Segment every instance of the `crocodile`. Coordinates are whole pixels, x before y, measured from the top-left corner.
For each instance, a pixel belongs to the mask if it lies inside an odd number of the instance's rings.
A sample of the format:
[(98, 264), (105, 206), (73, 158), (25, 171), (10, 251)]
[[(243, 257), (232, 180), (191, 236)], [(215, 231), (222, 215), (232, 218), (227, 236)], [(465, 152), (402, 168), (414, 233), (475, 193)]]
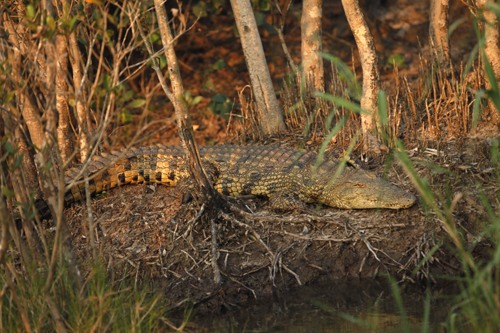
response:
[[(217, 191), (226, 196), (236, 196), (255, 195), (269, 198), (271, 208), (281, 211), (304, 209), (307, 203), (320, 203), (333, 207), (348, 209), (382, 208), (399, 209), (411, 207), (416, 199), (414, 195), (401, 189), (355, 163), (349, 162), (337, 173), (341, 160), (335, 153), (318, 162), (318, 153), (277, 146), (265, 146), (251, 145), (247, 146), (225, 145), (199, 147), (200, 156), (205, 172)], [(181, 146), (156, 145), (148, 147), (133, 148), (122, 151), (113, 151), (94, 157), (87, 167), (91, 194), (94, 195), (110, 188), (127, 184), (157, 183), (180, 188), (188, 193), (192, 188), (185, 152)], [(77, 167), (68, 170), (65, 174), (65, 183), (68, 189), (64, 197), (66, 205), (85, 198), (85, 188), (82, 169)]]

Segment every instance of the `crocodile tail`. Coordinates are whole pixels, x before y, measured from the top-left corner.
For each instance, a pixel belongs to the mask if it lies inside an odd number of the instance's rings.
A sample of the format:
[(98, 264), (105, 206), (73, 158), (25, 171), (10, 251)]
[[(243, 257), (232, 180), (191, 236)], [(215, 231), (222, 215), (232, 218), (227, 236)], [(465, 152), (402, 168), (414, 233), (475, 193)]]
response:
[[(159, 183), (171, 186), (175, 186), (178, 180), (185, 177), (185, 167), (183, 167), (183, 158), (184, 154), (182, 148), (174, 146), (157, 145), (148, 147), (132, 148), (126, 151), (111, 151), (111, 153), (93, 157), (92, 161), (87, 166), (89, 182), (89, 188), (92, 195), (122, 185), (128, 184)], [(85, 197), (85, 182), (84, 175), (81, 168), (72, 168), (65, 173), (65, 185), (70, 188), (65, 194), (65, 203), (68, 204), (78, 201)]]

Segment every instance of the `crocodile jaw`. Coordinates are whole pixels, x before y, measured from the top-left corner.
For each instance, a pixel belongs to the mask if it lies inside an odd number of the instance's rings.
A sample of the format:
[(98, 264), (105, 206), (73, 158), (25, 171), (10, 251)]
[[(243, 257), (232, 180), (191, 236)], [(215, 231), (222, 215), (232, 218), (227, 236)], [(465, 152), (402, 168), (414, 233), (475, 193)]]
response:
[(353, 174), (349, 175), (348, 179), (342, 179), (341, 175), (338, 182), (336, 180), (330, 190), (324, 191), (321, 200), (324, 204), (334, 207), (349, 209), (386, 208), (391, 209), (402, 209), (411, 207), (415, 203), (416, 198), (413, 194), (401, 189), (396, 186), (391, 184), (374, 174), (363, 170), (357, 170)]

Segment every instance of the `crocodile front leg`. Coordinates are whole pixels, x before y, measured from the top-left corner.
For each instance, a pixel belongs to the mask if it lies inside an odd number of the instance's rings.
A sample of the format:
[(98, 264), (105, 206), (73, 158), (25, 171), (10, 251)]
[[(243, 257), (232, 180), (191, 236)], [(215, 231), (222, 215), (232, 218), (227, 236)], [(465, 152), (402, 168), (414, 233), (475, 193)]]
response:
[(270, 204), (271, 208), (282, 211), (294, 210), (298, 210), (303, 211), (307, 206), (303, 200), (299, 196), (297, 190), (293, 189), (287, 189), (279, 191), (273, 193), (269, 196)]

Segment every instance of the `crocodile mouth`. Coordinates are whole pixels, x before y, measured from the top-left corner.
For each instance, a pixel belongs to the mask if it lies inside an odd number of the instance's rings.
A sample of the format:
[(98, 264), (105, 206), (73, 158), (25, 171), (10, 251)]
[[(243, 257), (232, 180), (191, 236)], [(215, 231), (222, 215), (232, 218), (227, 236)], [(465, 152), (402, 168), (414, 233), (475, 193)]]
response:
[(340, 208), (355, 209), (378, 209), (382, 208), (387, 209), (403, 209), (411, 207), (416, 202), (416, 198), (413, 194), (408, 192), (403, 192), (396, 196), (393, 195), (389, 196), (380, 195), (376, 198), (364, 198), (358, 195), (353, 197), (339, 206), (343, 206)]
[(379, 200), (375, 201), (375, 204), (379, 203), (380, 207), (380, 208), (397, 209), (403, 209), (411, 207), (415, 203), (416, 199), (416, 198), (412, 193), (406, 192), (395, 198), (398, 200), (384, 200), (384, 196)]

